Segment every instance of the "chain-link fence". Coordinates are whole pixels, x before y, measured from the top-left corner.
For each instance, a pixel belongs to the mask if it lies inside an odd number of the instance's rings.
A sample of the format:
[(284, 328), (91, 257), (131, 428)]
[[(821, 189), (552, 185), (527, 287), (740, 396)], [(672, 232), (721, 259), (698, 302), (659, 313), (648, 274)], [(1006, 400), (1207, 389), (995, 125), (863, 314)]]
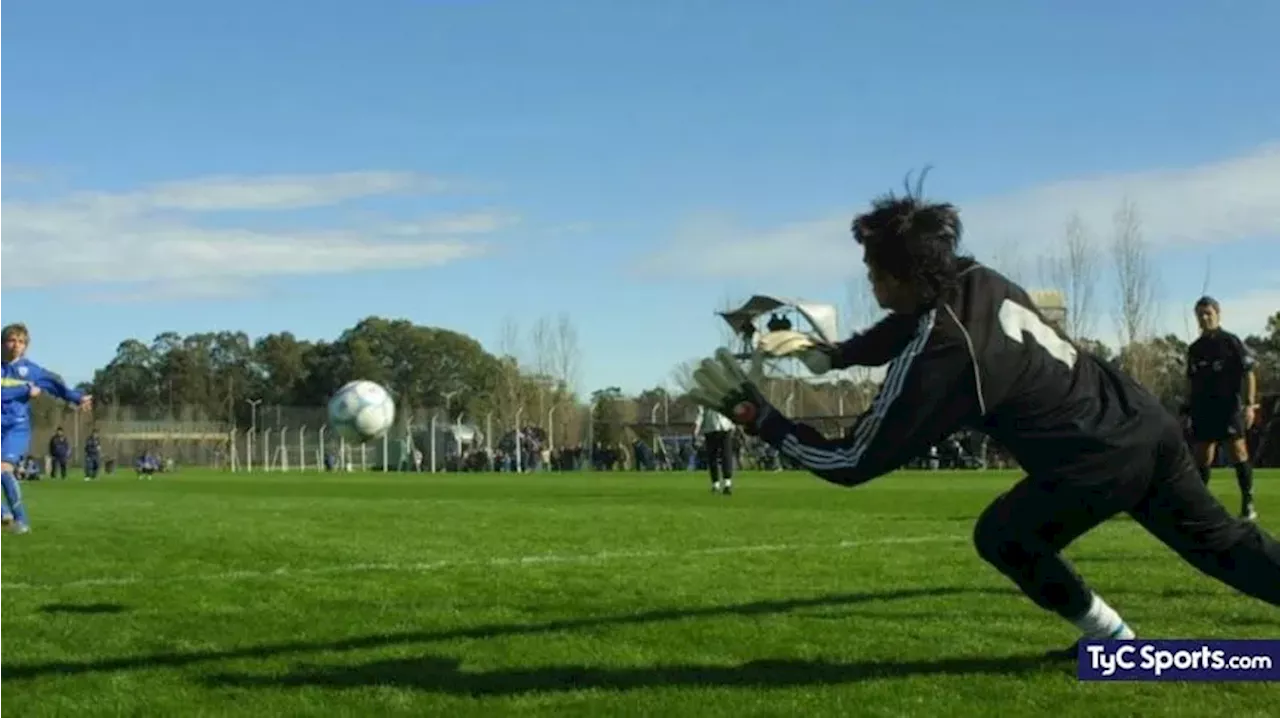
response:
[(145, 454), (175, 466), (202, 466), (236, 471), (351, 470), (443, 470), (478, 452), (491, 456), (535, 436), (539, 449), (553, 450), (590, 444), (592, 431), (588, 408), (566, 402), (503, 413), (495, 411), (474, 418), (459, 414), (450, 417), (442, 410), (419, 408), (398, 411), (396, 426), (382, 439), (364, 444), (349, 444), (327, 425), (325, 408), (254, 405), (248, 426), (207, 418), (199, 412), (181, 407), (160, 409), (111, 405), (96, 407), (92, 414), (46, 404), (33, 415), (34, 430), (29, 454), (47, 466), (53, 451), (50, 441), (60, 430), (71, 448), (70, 465), (82, 467), (89, 436), (97, 436), (100, 465), (130, 466)]
[[(141, 457), (151, 455), (167, 466), (200, 466), (235, 471), (359, 470), (432, 471), (503, 468), (521, 470), (533, 465), (562, 464), (551, 456), (577, 454), (576, 466), (591, 465), (585, 457), (603, 444), (626, 454), (638, 441), (657, 449), (666, 441), (691, 434), (694, 419), (692, 407), (676, 397), (661, 394), (645, 399), (623, 399), (607, 412), (597, 403), (535, 400), (515, 409), (469, 416), (429, 407), (400, 409), (395, 428), (379, 441), (352, 445), (327, 426), (325, 407), (276, 406), (248, 400), (250, 421), (234, 423), (186, 406), (140, 407), (105, 404), (88, 414), (45, 403), (32, 415), (35, 428), (30, 453), (47, 465), (53, 450), (49, 442), (56, 430), (62, 430), (71, 448), (70, 465), (82, 466), (89, 437), (96, 434), (100, 453), (99, 465), (131, 466)], [(839, 433), (866, 404), (873, 389), (846, 384), (815, 385), (799, 380), (771, 380), (766, 388), (769, 399), (792, 416), (805, 419), (827, 434)]]

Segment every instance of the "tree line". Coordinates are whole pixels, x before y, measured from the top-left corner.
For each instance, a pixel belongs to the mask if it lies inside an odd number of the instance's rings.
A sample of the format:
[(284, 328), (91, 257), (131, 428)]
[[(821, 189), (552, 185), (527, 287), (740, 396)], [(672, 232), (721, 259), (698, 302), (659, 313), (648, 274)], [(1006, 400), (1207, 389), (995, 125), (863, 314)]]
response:
[(436, 409), (471, 415), (498, 412), (512, 415), (531, 397), (544, 402), (562, 401), (573, 395), (578, 348), (575, 329), (565, 317), (558, 327), (542, 319), (533, 331), (543, 351), (556, 354), (537, 373), (521, 363), (514, 350), (491, 352), (474, 338), (452, 330), (415, 324), (407, 320), (367, 317), (331, 340), (307, 341), (285, 331), (253, 339), (243, 332), (226, 331), (183, 335), (167, 331), (149, 342), (131, 338), (119, 343), (115, 356), (83, 388), (93, 391), (98, 405), (107, 411), (114, 406), (150, 409), (152, 414), (247, 423), (252, 419), (252, 402), (263, 406), (322, 407), (341, 384), (359, 378), (380, 382), (391, 390), (399, 406)]

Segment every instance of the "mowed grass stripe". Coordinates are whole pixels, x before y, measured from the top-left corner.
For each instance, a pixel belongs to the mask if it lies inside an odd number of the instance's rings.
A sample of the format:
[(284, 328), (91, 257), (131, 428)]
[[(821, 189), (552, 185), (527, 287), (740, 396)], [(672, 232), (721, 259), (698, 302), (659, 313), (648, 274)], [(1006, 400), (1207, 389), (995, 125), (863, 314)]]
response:
[(515, 567), (554, 564), (594, 563), (632, 559), (684, 559), (705, 556), (758, 553), (775, 553), (819, 550), (827, 551), (889, 545), (967, 541), (969, 537), (961, 535), (936, 535), (932, 536), (908, 536), (844, 541), (834, 544), (787, 545), (782, 544), (735, 545), (682, 551), (620, 550), (574, 555), (546, 554), (514, 557), (464, 558), (405, 564), (370, 563), (317, 567), (281, 567), (262, 571), (240, 570), (190, 576), (132, 576), (89, 578), (50, 584), (38, 584), (15, 582), (0, 585), (4, 590), (49, 590), (128, 585), (211, 581), (216, 582), (374, 572), (398, 572), (423, 573), (458, 567)]

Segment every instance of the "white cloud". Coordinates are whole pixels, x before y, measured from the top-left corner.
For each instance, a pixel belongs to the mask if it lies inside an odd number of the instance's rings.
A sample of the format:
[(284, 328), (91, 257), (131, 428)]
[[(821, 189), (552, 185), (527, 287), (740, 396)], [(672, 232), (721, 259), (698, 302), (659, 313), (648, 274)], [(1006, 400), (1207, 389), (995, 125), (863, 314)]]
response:
[(780, 274), (806, 274), (822, 279), (845, 277), (860, 270), (861, 252), (849, 235), (849, 217), (833, 216), (823, 219), (796, 222), (761, 231), (752, 231), (736, 225), (730, 217), (707, 215), (689, 222), (680, 228), (666, 248), (640, 262), (638, 268), (642, 273), (653, 275), (710, 277), (719, 279), (740, 278), (775, 278)]
[[(295, 210), (395, 192), (439, 191), (447, 183), (412, 173), (356, 172), (313, 176), (217, 177), (162, 184), (126, 193), (79, 193), (49, 202), (9, 201), (3, 207), (3, 283), (6, 289), (38, 287), (66, 283), (158, 282), (160, 287), (203, 287), (196, 295), (213, 296), (223, 291), (218, 283), (266, 276), (335, 273), (376, 269), (430, 267), (482, 254), (489, 248), (475, 240), (462, 238), (499, 231), (517, 221), (511, 216), (492, 211), (434, 218), (412, 223), (378, 224), (352, 230), (267, 231), (248, 227), (201, 227), (190, 214), (246, 210)], [(29, 257), (58, 256), (57, 267), (32, 266)], [(144, 289), (139, 296), (158, 296)]]
[[(1145, 238), (1154, 246), (1213, 243), (1264, 237), (1280, 237), (1280, 144), (1268, 144), (1244, 155), (1194, 167), (1163, 169), (1058, 182), (1006, 195), (959, 202), (965, 227), (965, 245), (979, 256), (1014, 246), (1033, 255), (1061, 239), (1068, 218), (1075, 212), (1094, 233), (1104, 236), (1110, 231), (1113, 214), (1126, 199), (1136, 204)], [(763, 278), (780, 272), (808, 272), (817, 277), (835, 280), (860, 271), (860, 252), (849, 235), (850, 211), (835, 212), (766, 229), (738, 227), (728, 218), (699, 218), (680, 228), (667, 246), (642, 264), (645, 273), (689, 276)]]
[(594, 231), (596, 227), (593, 223), (582, 221), (574, 221), (548, 227), (547, 234), (558, 236), (581, 235)]
[(411, 236), (468, 235), (492, 233), (510, 227), (518, 222), (517, 216), (496, 211), (485, 211), (424, 220), (422, 221), (390, 225), (385, 228), (387, 234), (399, 236)]
[(261, 287), (242, 280), (209, 278), (192, 280), (150, 281), (125, 287), (84, 292), (80, 297), (93, 302), (120, 303), (190, 300), (238, 300), (262, 298), (265, 293)]
[(28, 184), (37, 183), (49, 178), (50, 174), (48, 170), (19, 164), (5, 163), (0, 171), (2, 176), (1, 180), (6, 183)]
[(311, 175), (282, 175), (255, 177), (235, 176), (218, 176), (160, 184), (140, 193), (109, 197), (113, 202), (134, 200), (146, 209), (196, 211), (296, 209), (323, 206), (358, 198), (404, 192), (440, 192), (450, 187), (446, 181), (409, 172), (370, 171)]
[(1035, 245), (1060, 239), (1069, 216), (1075, 212), (1095, 233), (1108, 234), (1114, 214), (1124, 201), (1132, 201), (1138, 210), (1144, 238), (1154, 246), (1217, 243), (1280, 235), (1280, 144), (1268, 144), (1248, 154), (1190, 168), (1157, 170), (1060, 182), (1001, 197), (982, 200), (962, 207), (967, 237), (977, 246), (995, 246), (1011, 241)]

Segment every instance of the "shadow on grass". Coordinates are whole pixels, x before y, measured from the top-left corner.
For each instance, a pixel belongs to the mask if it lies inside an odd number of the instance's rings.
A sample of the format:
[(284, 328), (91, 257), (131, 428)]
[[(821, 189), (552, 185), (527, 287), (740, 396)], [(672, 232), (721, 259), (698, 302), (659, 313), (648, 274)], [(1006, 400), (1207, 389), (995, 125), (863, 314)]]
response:
[(1237, 616), (1217, 617), (1215, 615), (1214, 619), (1226, 625), (1253, 628), (1268, 626), (1280, 627), (1280, 621), (1270, 619), (1254, 617), (1241, 617)]
[(879, 679), (937, 676), (992, 675), (1019, 675), (1053, 669), (1072, 674), (1075, 662), (1033, 655), (997, 657), (957, 657), (923, 660), (889, 660), (840, 663), (804, 660), (779, 660), (755, 661), (735, 666), (681, 665), (628, 668), (604, 668), (580, 666), (561, 666), (481, 672), (461, 671), (457, 660), (438, 657), (386, 660), (355, 666), (331, 667), (303, 667), (282, 676), (215, 674), (204, 679), (205, 685), (215, 688), (279, 688), (302, 687), (347, 688), (390, 687), (469, 696), (510, 696), (527, 693), (601, 689), (619, 691), (658, 687), (759, 687), (778, 688), (837, 684)]
[[(1016, 589), (1005, 587), (967, 587), (946, 586), (830, 595), (799, 599), (762, 601), (720, 606), (660, 609), (631, 614), (564, 619), (527, 624), (494, 624), (429, 631), (404, 631), (324, 641), (288, 641), (233, 648), (166, 652), (98, 659), (4, 664), (0, 668), (4, 684), (48, 676), (62, 676), (182, 667), (207, 662), (244, 659), (267, 659), (291, 654), (353, 651), (466, 639), (477, 640), (566, 632), (684, 620), (737, 616), (761, 616), (813, 609), (848, 609), (856, 605), (920, 599), (967, 597), (986, 602), (997, 598), (1026, 601)], [(842, 680), (855, 680), (858, 676), (885, 675), (885, 671), (925, 673), (968, 670), (972, 672), (1002, 672), (1011, 666), (1028, 665), (1029, 657), (997, 659), (951, 659), (919, 663), (834, 665), (808, 662), (794, 672), (834, 672), (847, 676)], [(676, 677), (704, 671), (719, 675), (731, 669), (691, 667), (668, 668)], [(738, 668), (732, 675), (759, 675), (762, 664), (749, 664), (757, 668)], [(1144, 589), (1120, 589), (1110, 593), (1144, 595)], [(617, 680), (634, 680), (623, 676)], [(942, 614), (926, 612), (935, 617)]]
[(297, 641), (273, 643), (222, 650), (199, 650), (90, 660), (5, 664), (2, 671), (4, 683), (54, 675), (70, 675), (179, 667), (203, 662), (242, 659), (258, 659), (298, 653), (350, 651), (464, 639), (485, 639), (704, 618), (778, 614), (804, 609), (848, 606), (866, 603), (961, 596), (1008, 595), (1013, 592), (1008, 589), (957, 587), (934, 587), (876, 592), (841, 594), (789, 600), (762, 601), (723, 606), (663, 609), (623, 615), (575, 618), (528, 624), (495, 624), (434, 631), (413, 631), (381, 634), (328, 641)]
[(40, 606), (37, 610), (41, 613), (53, 614), (107, 615), (123, 613), (128, 610), (124, 605), (111, 603), (72, 604), (66, 603), (51, 603)]

